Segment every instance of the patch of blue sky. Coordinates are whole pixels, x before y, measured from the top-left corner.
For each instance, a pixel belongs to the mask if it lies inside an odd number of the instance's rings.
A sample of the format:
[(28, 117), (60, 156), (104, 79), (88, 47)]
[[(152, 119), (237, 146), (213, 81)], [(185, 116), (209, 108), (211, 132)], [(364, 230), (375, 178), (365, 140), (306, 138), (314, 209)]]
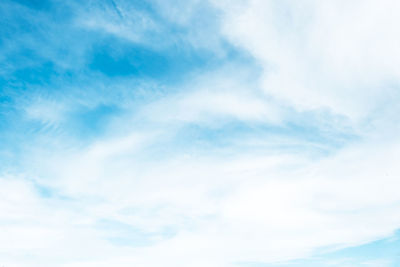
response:
[(42, 198), (50, 198), (54, 196), (55, 195), (55, 191), (46, 186), (35, 183), (34, 182), (34, 186), (36, 190), (36, 191), (40, 196)]
[(81, 108), (68, 115), (68, 119), (66, 123), (67, 124), (62, 126), (66, 129), (71, 129), (71, 135), (73, 135), (83, 139), (96, 137), (99, 133), (103, 133), (108, 125), (109, 120), (121, 113), (121, 111), (118, 106), (112, 105), (107, 105), (101, 104), (91, 108), (85, 107), (81, 107)]
[(89, 70), (98, 71), (106, 76), (111, 77), (127, 76), (136, 77), (158, 79), (175, 75), (183, 70), (182, 69), (181, 65), (186, 65), (187, 69), (195, 67), (202, 63), (200, 59), (191, 64), (191, 58), (185, 58), (180, 54), (173, 51), (161, 52), (153, 50), (141, 45), (133, 44), (124, 40), (113, 38), (107, 38), (100, 44), (95, 45), (92, 49), (92, 55), (89, 64)]
[[(195, 69), (211, 62), (215, 62), (216, 56), (212, 56), (213, 52), (203, 48), (194, 47), (192, 43), (186, 41), (189, 32), (187, 28), (175, 24), (158, 15), (157, 11), (148, 4), (137, 6), (130, 2), (138, 10), (153, 19), (160, 29), (156, 31), (149, 29), (144, 29), (142, 39), (147, 41), (143, 44), (133, 42), (122, 37), (102, 31), (78, 27), (73, 25), (75, 13), (57, 14), (57, 18), (52, 15), (55, 11), (51, 8), (45, 12), (38, 14), (33, 10), (28, 9), (9, 3), (1, 10), (15, 15), (7, 15), (2, 29), (13, 29), (2, 33), (1, 39), (6, 40), (5, 46), (12, 47), (11, 51), (3, 50), (3, 57), (6, 57), (9, 70), (21, 68), (26, 72), (33, 68), (40, 69), (43, 64), (66, 65), (79, 73), (83, 71), (99, 70), (107, 76), (130, 75), (138, 75), (151, 76), (157, 78), (162, 74), (167, 78), (181, 77), (191, 69)], [(205, 18), (198, 18), (194, 24), (194, 28), (202, 28), (204, 21), (213, 21), (208, 23), (217, 23), (215, 18), (210, 20), (208, 13), (204, 13)], [(78, 6), (64, 4), (65, 10), (81, 8), (87, 8), (89, 13), (92, 9), (90, 4)], [(112, 9), (105, 9), (106, 15), (116, 8), (114, 1), (104, 1), (97, 4), (115, 7)], [(27, 80), (32, 73), (27, 73)], [(81, 64), (82, 58), (86, 61)], [(231, 52), (229, 58), (233, 57)]]
[(20, 69), (35, 68), (40, 68), (44, 64), (52, 63), (55, 68), (60, 68), (60, 63), (65, 64), (61, 61), (68, 62), (71, 56), (77, 61), (80, 49), (75, 49), (78, 44), (82, 44), (85, 39), (77, 35), (70, 24), (68, 20), (70, 16), (66, 11), (68, 7), (47, 10), (42, 12), (39, 12), (12, 2), (6, 1), (1, 3), (0, 10), (3, 18), (0, 23), (1, 34), (0, 35), (1, 43), (0, 56), (3, 62), (0, 66), (0, 70), (3, 75), (8, 75), (11, 80), (13, 72)]
[(43, 0), (16, 0), (13, 2), (15, 2), (33, 9), (40, 10), (47, 9), (51, 7), (52, 3), (51, 1)]
[[(50, 16), (54, 10), (36, 15), (34, 11), (15, 6), (14, 4), (9, 3), (1, 9), (8, 13), (21, 15), (9, 15), (1, 29), (7, 29), (12, 26), (12, 30), (2, 33), (1, 39), (7, 40), (3, 47), (3, 56), (8, 65), (1, 70), (8, 70), (8, 81), (16, 80), (24, 85), (29, 82), (48, 84), (51, 77), (63, 74), (60, 64), (64, 67), (66, 63), (75, 76), (83, 72), (87, 73), (93, 70), (98, 70), (106, 76), (142, 76), (155, 78), (166, 77), (170, 79), (184, 77), (186, 73), (192, 69), (196, 69), (215, 60), (216, 57), (210, 56), (213, 52), (194, 48), (190, 43), (185, 43), (183, 34), (185, 30), (167, 26), (164, 30), (149, 33), (157, 40), (145, 45), (132, 42), (108, 33), (85, 29), (69, 25), (72, 23), (60, 23), (64, 21), (69, 22), (74, 21), (68, 16), (59, 16), (55, 18)], [(167, 20), (157, 21), (159, 25), (170, 24)], [(150, 16), (154, 17), (156, 13), (152, 12)], [(103, 3), (110, 5), (110, 0)], [(12, 47), (10, 51), (6, 49)]]
[(10, 80), (13, 80), (21, 82), (21, 87), (26, 88), (34, 84), (44, 85), (48, 84), (51, 78), (58, 74), (53, 63), (51, 62), (44, 62), (38, 66), (30, 66), (23, 68), (18, 69), (14, 72), (10, 78)]
[(272, 264), (252, 262), (244, 263), (238, 263), (237, 266), (250, 267), (318, 267), (322, 266), (343, 267), (361, 267), (365, 266), (384, 267), (397, 267), (400, 263), (400, 232), (398, 231), (391, 237), (358, 246), (342, 249), (328, 253), (317, 253), (313, 256), (305, 259), (291, 261), (287, 262)]
[[(118, 2), (128, 4), (156, 21), (161, 26), (161, 31), (149, 32), (152, 43), (136, 43), (114, 35), (100, 31), (84, 29), (73, 25), (73, 17), (77, 15), (76, 8), (81, 7), (89, 10), (102, 5), (106, 7), (106, 12), (110, 12), (108, 8), (119, 9), (116, 2), (108, 1), (87, 4), (75, 2), (54, 4), (50, 1), (45, 2), (35, 1), (6, 1), (1, 3), (1, 10), (5, 18), (0, 26), (2, 43), (1, 56), (7, 64), (0, 67), (3, 74), (0, 91), (3, 101), (8, 101), (6, 105), (1, 106), (3, 118), (1, 126), (2, 142), (1, 146), (6, 147), (15, 152), (26, 145), (26, 136), (33, 142), (44, 135), (48, 138), (71, 139), (80, 139), (84, 142), (101, 135), (107, 130), (107, 125), (115, 115), (122, 115), (124, 108), (122, 98), (134, 100), (129, 103), (138, 106), (163, 90), (162, 95), (183, 88), (176, 85), (187, 77), (191, 72), (205, 69), (209, 71), (227, 62), (238, 61), (252, 61), (247, 55), (226, 43), (222, 43), (225, 53), (223, 57), (213, 55), (214, 51), (196, 47), (185, 41), (185, 35), (189, 34), (188, 29), (167, 20), (149, 3), (137, 5), (132, 2)], [(38, 99), (43, 100), (42, 106), (49, 101), (59, 106), (66, 105), (65, 113), (59, 121), (50, 121), (27, 117), (26, 108)], [(209, 25), (216, 22), (215, 13), (204, 17), (198, 14), (194, 23), (195, 28), (202, 28), (204, 23)], [(161, 86), (153, 86), (143, 97), (131, 92), (136, 90), (142, 92), (144, 83), (154, 83)], [(207, 7), (203, 6), (203, 12), (207, 15)]]
[(167, 85), (174, 85), (178, 84), (193, 72), (206, 69), (209, 71), (229, 62), (234, 62), (251, 63), (251, 59), (246, 55), (232, 46), (225, 43), (222, 44), (226, 53), (223, 57), (216, 56), (213, 51), (195, 48), (188, 44), (182, 43), (178, 45), (173, 45), (165, 47), (157, 47), (134, 43), (123, 39), (111, 36), (100, 39), (98, 43), (92, 46), (91, 53), (88, 57), (88, 64), (89, 70), (98, 71), (107, 77), (130, 77), (148, 79), (155, 79)]
[[(210, 67), (210, 61), (216, 64), (222, 63), (210, 55), (211, 51), (196, 51), (188, 44), (185, 49), (182, 45), (160, 49), (132, 43), (116, 37), (93, 32), (89, 32), (89, 38), (80, 45), (74, 44), (82, 42), (79, 34), (75, 34), (80, 29), (72, 29), (67, 27), (49, 28), (52, 37), (58, 37), (62, 40), (67, 39), (59, 33), (71, 34), (74, 40), (70, 49), (68, 41), (64, 43), (67, 60), (72, 57), (81, 58), (74, 52), (79, 48), (88, 49), (83, 55), (86, 63), (82, 64), (77, 63), (74, 69), (66, 69), (60, 68), (59, 63), (61, 55), (57, 53), (44, 57), (42, 49), (46, 49), (46, 45), (42, 47), (49, 37), (43, 36), (43, 40), (37, 41), (37, 35), (41, 35), (41, 29), (38, 24), (28, 30), (28, 43), (24, 40), (16, 41), (18, 50), (9, 52), (6, 56), (9, 65), (6, 72), (7, 84), (3, 83), (2, 93), (7, 92), (10, 96), (18, 98), (33, 98), (37, 95), (51, 95), (51, 91), (56, 91), (55, 97), (62, 101), (74, 94), (87, 95), (89, 99), (94, 99), (102, 94), (105, 90), (96, 91), (89, 87), (99, 88), (105, 84), (110, 85), (111, 80), (115, 84), (116, 78), (120, 78), (122, 86), (131, 90), (136, 90), (134, 85), (138, 78), (143, 78), (161, 80), (165, 85), (167, 79), (171, 81), (184, 79), (191, 70), (195, 70), (205, 66)], [(51, 42), (51, 50), (60, 50), (60, 43)], [(228, 59), (232, 60), (232, 54), (241, 54), (233, 49), (226, 49), (231, 51)], [(118, 95), (114, 88), (108, 88), (108, 96), (113, 94)], [(20, 24), (19, 20), (14, 17), (11, 24)], [(30, 24), (37, 24), (44, 21), (32, 20)], [(16, 29), (22, 36), (24, 31), (21, 27)], [(52, 24), (50, 19), (46, 18), (44, 24)]]

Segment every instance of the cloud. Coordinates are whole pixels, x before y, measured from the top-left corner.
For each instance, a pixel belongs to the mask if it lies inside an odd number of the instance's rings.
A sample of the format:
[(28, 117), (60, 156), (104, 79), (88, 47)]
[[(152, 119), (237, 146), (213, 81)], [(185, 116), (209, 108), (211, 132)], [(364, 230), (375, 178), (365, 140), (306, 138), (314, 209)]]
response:
[(291, 1), (254, 1), (242, 6), (218, 3), (224, 15), (223, 27), (225, 35), (234, 43), (247, 50), (264, 65), (264, 72), (262, 82), (265, 92), (287, 101), (299, 109), (306, 110), (324, 107), (352, 118), (365, 118), (377, 108), (385, 104), (389, 96), (397, 95), (396, 85), (392, 83), (399, 78), (398, 66), (399, 58), (397, 48), (398, 39), (397, 16), (391, 11), (396, 9), (397, 3), (393, 1), (385, 1), (378, 7), (371, 1), (364, 1), (325, 3), (310, 1), (295, 3)]
[[(316, 160), (302, 153), (295, 155), (288, 153), (265, 151), (261, 154), (255, 154), (253, 149), (228, 150), (223, 153), (215, 146), (211, 151), (183, 154), (179, 151), (156, 155), (145, 153), (160, 142), (165, 145), (171, 142), (169, 131), (151, 137), (148, 133), (118, 137), (114, 140), (102, 141), (86, 149), (76, 151), (67, 157), (65, 152), (59, 155), (63, 158), (50, 160), (39, 173), (43, 176), (36, 182), (48, 186), (60, 196), (68, 196), (72, 202), (78, 201), (80, 208), (76, 211), (71, 204), (66, 205), (67, 211), (74, 213), (84, 226), (92, 229), (101, 221), (106, 219), (125, 224), (138, 230), (137, 236), (120, 244), (108, 241), (97, 245), (96, 249), (113, 251), (102, 262), (128, 262), (132, 264), (156, 266), (164, 262), (172, 262), (178, 266), (206, 264), (212, 266), (231, 266), (236, 262), (254, 261), (268, 263), (309, 256), (316, 249), (322, 247), (343, 247), (357, 245), (390, 235), (398, 228), (399, 212), (396, 204), (399, 200), (396, 187), (399, 170), (394, 162), (399, 151), (398, 145), (363, 143), (351, 146), (330, 157)], [(95, 229), (92, 237), (84, 235), (88, 242), (96, 242), (110, 236), (110, 229)], [(148, 233), (156, 238), (151, 245), (138, 246), (135, 240)], [(61, 254), (70, 257), (70, 265), (91, 264), (92, 258), (87, 261), (78, 261), (76, 254)], [(89, 256), (94, 254), (93, 248), (83, 249)], [(166, 229), (170, 229), (171, 234), (165, 234)], [(39, 154), (33, 158), (44, 158)], [(119, 248), (123, 249), (120, 253), (116, 252)], [(49, 166), (55, 167), (51, 172)], [(125, 252), (132, 256), (126, 257)]]

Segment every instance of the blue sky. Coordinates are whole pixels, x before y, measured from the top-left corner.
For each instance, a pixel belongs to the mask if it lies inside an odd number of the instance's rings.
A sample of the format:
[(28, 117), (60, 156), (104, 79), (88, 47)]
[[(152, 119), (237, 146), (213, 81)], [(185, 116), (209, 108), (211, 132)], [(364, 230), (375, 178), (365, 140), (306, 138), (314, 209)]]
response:
[(399, 265), (400, 194), (399, 139), (400, 32), (396, 1), (355, 1), (193, 0), (107, 0), (93, 1), (23, 0), (17, 1), (3, 0), (0, 7), (0, 266), (61, 266), (65, 267), (94, 266), (208, 266), (212, 267), (249, 266), (366, 266), (393, 267)]

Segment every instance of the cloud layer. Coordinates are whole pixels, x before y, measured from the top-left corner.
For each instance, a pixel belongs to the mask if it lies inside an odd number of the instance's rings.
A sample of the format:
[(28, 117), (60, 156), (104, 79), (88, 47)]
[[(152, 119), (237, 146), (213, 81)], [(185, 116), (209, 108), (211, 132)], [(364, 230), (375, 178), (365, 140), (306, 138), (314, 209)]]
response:
[[(346, 266), (395, 266), (399, 259), (392, 255), (366, 252), (371, 248), (392, 247), (383, 239), (393, 237), (400, 227), (400, 181), (398, 123), (399, 39), (396, 1), (340, 1), (332, 2), (256, 1), (113, 1), (79, 1), (7, 1), (1, 3), (0, 82), (0, 265), (11, 266), (219, 266)], [(359, 257), (365, 251), (371, 258)]]

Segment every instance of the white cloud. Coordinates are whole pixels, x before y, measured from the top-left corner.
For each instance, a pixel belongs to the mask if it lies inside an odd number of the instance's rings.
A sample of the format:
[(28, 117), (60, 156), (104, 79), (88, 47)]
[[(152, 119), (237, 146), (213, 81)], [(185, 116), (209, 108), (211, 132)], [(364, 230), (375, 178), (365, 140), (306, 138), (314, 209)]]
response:
[(300, 2), (290, 1), (260, 1), (254, 0), (242, 5), (217, 2), (224, 14), (224, 33), (234, 43), (252, 53), (264, 66), (263, 86), (266, 93), (288, 101), (299, 109), (312, 109), (326, 107), (337, 113), (344, 114), (354, 119), (364, 118), (394, 95), (398, 97), (392, 83), (400, 77), (400, 55), (397, 48), (400, 42), (398, 25), (400, 20), (394, 11), (398, 6), (397, 1), (381, 1), (378, 6), (375, 1), (339, 1), (331, 2), (309, 1)]
[[(99, 251), (110, 251), (101, 262), (121, 262), (121, 267), (128, 262), (140, 266), (158, 266), (167, 262), (169, 266), (229, 266), (238, 261), (253, 261), (270, 262), (308, 256), (315, 249), (322, 247), (341, 247), (359, 244), (388, 236), (400, 226), (400, 210), (395, 204), (400, 200), (398, 192), (400, 170), (395, 162), (400, 150), (398, 145), (388, 144), (366, 144), (350, 147), (329, 158), (317, 160), (299, 155), (266, 153), (259, 155), (250, 152), (236, 151), (228, 157), (211, 151), (202, 154), (183, 156), (179, 153), (142, 162), (142, 153), (148, 149), (153, 139), (144, 142), (131, 135), (99, 144), (79, 152), (68, 161), (67, 167), (51, 174), (51, 180), (41, 179), (41, 183), (58, 180), (58, 184), (50, 184), (59, 194), (73, 197), (78, 202), (76, 207), (70, 204), (64, 207), (72, 220), (60, 234), (76, 234), (78, 239), (73, 238), (64, 244), (57, 243), (56, 249), (66, 251), (60, 254), (64, 257), (70, 256), (67, 266), (93, 265), (99, 263), (90, 256)], [(103, 219), (118, 221), (139, 229), (141, 233), (152, 233), (158, 236), (150, 246), (136, 247), (134, 237), (129, 248), (105, 241), (109, 230), (95, 228), (96, 222)], [(24, 243), (34, 242), (37, 230), (32, 227), (32, 217), (20, 232), (24, 237)], [(64, 229), (58, 223), (65, 215), (55, 214), (58, 224), (42, 221), (40, 226), (47, 231)], [(79, 253), (70, 250), (83, 237), (88, 245)], [(42, 236), (42, 242), (55, 242), (56, 232)], [(172, 236), (163, 236), (164, 229), (172, 229)], [(49, 165), (60, 166), (60, 162), (49, 160)], [(36, 251), (36, 256), (43, 257), (42, 251)], [(78, 228), (70, 226), (77, 223)], [(13, 189), (6, 192), (18, 192)]]
[[(196, 123), (207, 125), (212, 125), (223, 121), (232, 120), (246, 122), (251, 122), (280, 124), (287, 113), (272, 100), (259, 92), (256, 86), (249, 76), (248, 71), (240, 70), (239, 66), (227, 66), (216, 73), (203, 73), (193, 78), (187, 83), (183, 85), (181, 90), (175, 94), (172, 94), (152, 103), (143, 109), (143, 114), (150, 120), (155, 120), (159, 122), (171, 122)], [(235, 72), (235, 78), (230, 74)]]

